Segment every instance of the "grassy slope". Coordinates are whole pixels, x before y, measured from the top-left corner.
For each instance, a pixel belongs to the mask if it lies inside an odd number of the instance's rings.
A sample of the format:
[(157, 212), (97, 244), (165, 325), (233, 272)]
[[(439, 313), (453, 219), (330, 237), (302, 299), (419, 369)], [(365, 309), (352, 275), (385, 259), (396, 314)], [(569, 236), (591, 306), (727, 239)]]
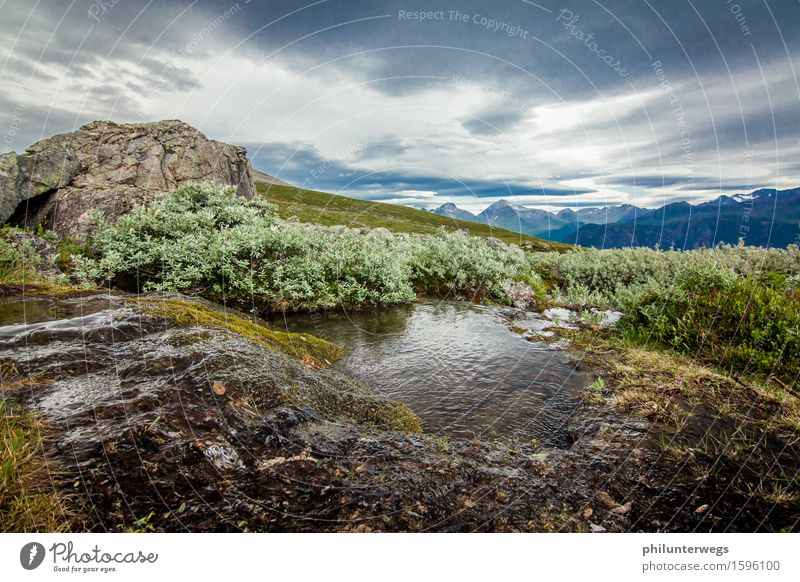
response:
[(278, 205), (281, 218), (296, 216), (301, 222), (311, 222), (326, 225), (344, 225), (357, 228), (368, 228), (383, 227), (394, 232), (401, 232), (431, 234), (441, 227), (452, 230), (463, 229), (475, 236), (486, 237), (494, 237), (506, 243), (514, 243), (535, 250), (564, 250), (569, 246), (473, 222), (457, 220), (404, 206), (361, 200), (338, 195), (310, 190), (304, 190), (291, 186), (281, 186), (262, 183), (256, 183), (257, 190), (271, 202)]

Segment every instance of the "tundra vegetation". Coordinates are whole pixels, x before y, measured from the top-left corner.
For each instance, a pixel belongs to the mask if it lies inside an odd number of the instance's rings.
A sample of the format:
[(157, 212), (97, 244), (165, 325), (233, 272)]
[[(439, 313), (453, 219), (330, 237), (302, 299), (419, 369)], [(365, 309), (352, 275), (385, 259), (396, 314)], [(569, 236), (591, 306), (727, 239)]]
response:
[[(4, 401), (0, 399), (0, 437), (2, 441), (3, 453), (0, 463), (0, 526), (4, 532), (60, 532), (74, 529), (77, 524), (74, 501), (53, 487), (51, 470), (42, 456), (43, 440), (47, 430), (42, 420), (29, 413), (8, 410)], [(0, 362), (0, 367), (12, 365), (7, 362)], [(21, 381), (30, 383), (29, 378)]]

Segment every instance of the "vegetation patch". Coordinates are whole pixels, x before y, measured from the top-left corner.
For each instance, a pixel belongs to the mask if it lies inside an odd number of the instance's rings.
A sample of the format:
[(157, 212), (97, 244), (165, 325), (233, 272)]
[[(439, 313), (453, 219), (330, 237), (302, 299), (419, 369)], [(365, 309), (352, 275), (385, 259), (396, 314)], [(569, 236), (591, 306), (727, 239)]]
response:
[[(24, 294), (33, 296), (61, 298), (77, 297), (95, 295), (100, 291), (96, 288), (90, 287), (81, 287), (43, 281), (27, 282), (0, 283), (0, 295), (19, 295)], [(117, 291), (104, 289), (101, 293), (117, 293)]]
[(0, 436), (3, 450), (0, 462), (0, 526), (4, 532), (68, 532), (74, 525), (75, 517), (64, 494), (56, 489), (43, 456), (43, 422), (31, 414), (16, 414), (8, 410), (5, 402), (0, 399)]
[(341, 226), (331, 228), (282, 222), (273, 205), (260, 198), (249, 200), (236, 196), (233, 188), (198, 182), (162, 195), (156, 202), (146, 208), (140, 206), (113, 225), (101, 224), (92, 242), (96, 258), (72, 255), (78, 277), (91, 285), (108, 284), (123, 289), (172, 291), (274, 310), (310, 310), (346, 306), (406, 303), (414, 299), (417, 291), (507, 303), (505, 284), (508, 280), (538, 282), (538, 277), (530, 271), (524, 250), (441, 229), (430, 235), (411, 236), (380, 232), (363, 233)]
[(738, 375), (758, 373), (783, 383), (789, 390), (796, 389), (800, 372), (800, 250), (796, 245), (783, 249), (761, 249), (739, 245), (690, 252), (626, 249), (608, 251), (582, 250), (564, 254), (549, 253), (529, 256), (533, 270), (557, 284), (551, 292), (554, 299), (570, 305), (620, 309), (625, 314), (620, 326), (627, 338), (641, 346), (663, 348), (697, 357), (703, 361)]
[(696, 273), (679, 282), (681, 292), (667, 296), (655, 293), (644, 297), (629, 311), (626, 321), (626, 332), (641, 343), (653, 342), (689, 354), (696, 354), (705, 360), (744, 374), (755, 372), (776, 378), (789, 386), (797, 386), (800, 373), (800, 303), (797, 296), (786, 289), (785, 284), (777, 283), (773, 286), (751, 276), (727, 279), (716, 274)]
[(42, 279), (38, 269), (44, 260), (36, 251), (28, 234), (21, 229), (10, 227), (3, 227), (0, 231), (0, 283), (4, 283), (28, 281), (37, 281)]
[(138, 305), (143, 312), (166, 320), (174, 325), (186, 327), (197, 326), (225, 329), (266, 347), (274, 351), (279, 351), (298, 359), (318, 363), (322, 366), (329, 366), (343, 355), (342, 349), (332, 343), (308, 334), (274, 331), (260, 324), (226, 312), (216, 310), (196, 302), (166, 298), (143, 298), (130, 300)]
[(590, 248), (576, 248), (566, 253), (536, 253), (527, 255), (531, 269), (546, 282), (553, 297), (566, 304), (588, 307), (624, 309), (636, 304), (642, 298), (659, 291), (665, 294), (681, 293), (681, 281), (695, 273), (716, 273), (722, 276), (737, 277), (782, 277), (788, 288), (800, 287), (800, 248), (793, 244), (784, 249), (720, 245), (716, 248), (693, 251), (661, 250), (645, 248), (630, 248), (601, 250)]
[(779, 383), (755, 376), (738, 379), (716, 368), (702, 364), (685, 355), (643, 349), (613, 333), (582, 330), (573, 336), (574, 344), (591, 351), (595, 364), (604, 376), (603, 385), (587, 391), (587, 400), (593, 404), (646, 418), (654, 423), (651, 432), (654, 445), (661, 450), (663, 463), (680, 463), (701, 483), (724, 488), (731, 484), (741, 496), (755, 498), (788, 516), (800, 517), (800, 457), (797, 452), (800, 439), (800, 398)]
[(92, 254), (89, 246), (85, 243), (70, 237), (67, 237), (58, 242), (57, 253), (55, 258), (55, 262), (59, 269), (65, 272), (70, 271), (73, 267), (73, 257), (88, 257)]

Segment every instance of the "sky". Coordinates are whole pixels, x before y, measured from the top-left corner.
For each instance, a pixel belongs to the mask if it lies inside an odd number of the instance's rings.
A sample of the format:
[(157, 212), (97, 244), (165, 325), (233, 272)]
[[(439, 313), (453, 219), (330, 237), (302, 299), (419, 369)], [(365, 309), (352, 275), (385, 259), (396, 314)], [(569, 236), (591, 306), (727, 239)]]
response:
[(476, 213), (502, 197), (527, 206), (550, 209), (628, 203), (651, 208), (682, 199), (694, 203), (762, 187), (783, 189), (800, 186), (800, 1), (686, 0), (596, 1), (590, 0), (405, 1), (321, 0), (170, 2), (126, 0), (39, 1), (0, 0), (0, 129), (3, 151), (22, 151), (32, 143), (101, 118), (124, 122), (182, 119), (210, 138), (245, 146), (255, 167), (299, 186), (367, 199), (432, 208), (449, 201)]

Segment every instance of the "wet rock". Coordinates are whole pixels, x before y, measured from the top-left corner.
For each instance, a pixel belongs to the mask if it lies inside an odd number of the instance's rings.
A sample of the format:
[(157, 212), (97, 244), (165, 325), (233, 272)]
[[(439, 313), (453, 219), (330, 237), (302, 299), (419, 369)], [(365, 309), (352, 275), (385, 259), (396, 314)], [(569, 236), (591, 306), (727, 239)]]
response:
[(561, 307), (553, 307), (543, 311), (541, 315), (546, 319), (552, 322), (554, 326), (566, 329), (574, 329), (578, 326), (593, 326), (603, 328), (615, 325), (622, 317), (622, 313), (614, 310), (600, 310), (594, 308), (580, 312), (574, 310)]
[(547, 308), (542, 313), (543, 317), (553, 322), (557, 326), (565, 327), (569, 328), (571, 323), (578, 319), (578, 315), (575, 311), (568, 309), (559, 307)]
[(31, 226), (42, 224), (62, 235), (81, 237), (93, 228), (92, 213), (99, 211), (112, 221), (138, 203), (148, 202), (157, 192), (173, 189), (184, 183), (197, 180), (206, 180), (237, 187), (240, 196), (251, 197), (255, 191), (251, 175), (251, 167), (244, 148), (210, 140), (194, 128), (177, 119), (152, 123), (120, 124), (108, 121), (92, 122), (73, 132), (55, 136), (32, 145), (21, 155), (11, 153), (0, 155), (0, 220)]

